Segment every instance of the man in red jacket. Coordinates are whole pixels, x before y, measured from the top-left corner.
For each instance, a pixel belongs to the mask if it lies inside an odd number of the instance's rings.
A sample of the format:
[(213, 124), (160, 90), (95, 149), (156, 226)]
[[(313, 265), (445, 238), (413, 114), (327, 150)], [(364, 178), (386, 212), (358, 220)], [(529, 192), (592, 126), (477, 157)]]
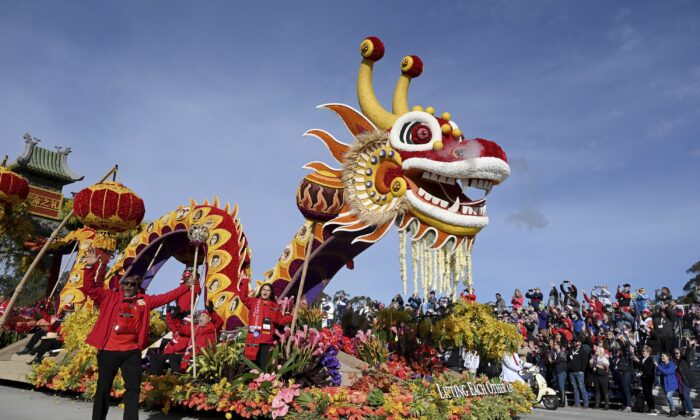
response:
[(190, 322), (191, 320), (189, 316), (180, 319), (180, 308), (177, 306), (170, 308), (166, 316), (166, 324), (172, 333), (172, 337), (163, 350), (161, 354), (155, 354), (151, 356), (151, 373), (158, 375), (162, 375), (165, 371), (167, 362), (170, 366), (173, 372), (179, 372), (180, 363), (185, 352), (189, 344), (190, 334)]
[(125, 407), (123, 419), (127, 420), (138, 419), (138, 411), (141, 376), (141, 359), (140, 352), (148, 345), (149, 315), (151, 310), (174, 300), (186, 293), (194, 282), (194, 279), (165, 294), (157, 295), (147, 295), (138, 293), (141, 278), (137, 276), (129, 276), (120, 280), (120, 290), (110, 290), (103, 287), (106, 267), (109, 256), (102, 251), (98, 257), (96, 250), (91, 248), (86, 253), (86, 266), (84, 270), (84, 279), (83, 292), (93, 300), (100, 310), (96, 323), (86, 340), (87, 343), (97, 348), (98, 378), (92, 417), (93, 420), (102, 420), (106, 418), (109, 406), (109, 396), (114, 378), (120, 367), (125, 384), (125, 392), (123, 400)]
[[(197, 320), (197, 325), (195, 329), (194, 349), (192, 345), (192, 337), (189, 337), (189, 342), (184, 356), (181, 361), (180, 366), (180, 371), (186, 371), (191, 360), (193, 351), (197, 353), (201, 353), (202, 349), (217, 343), (218, 334), (223, 324), (223, 320), (219, 316), (214, 309), (213, 303), (211, 301), (205, 306), (206, 310), (201, 312)], [(180, 332), (189, 336), (191, 335), (190, 325), (186, 325), (187, 331), (181, 330)]]

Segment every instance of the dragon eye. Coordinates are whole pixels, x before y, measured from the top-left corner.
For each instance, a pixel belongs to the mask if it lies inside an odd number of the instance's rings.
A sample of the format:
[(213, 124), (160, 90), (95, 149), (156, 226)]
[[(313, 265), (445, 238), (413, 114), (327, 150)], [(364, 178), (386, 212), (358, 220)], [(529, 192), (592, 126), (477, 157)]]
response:
[(430, 129), (427, 125), (423, 124), (415, 124), (411, 129), (411, 138), (414, 144), (422, 144), (426, 143), (431, 140), (432, 134)]
[(442, 134), (440, 125), (435, 117), (427, 113), (419, 111), (414, 111), (405, 114), (398, 118), (391, 129), (390, 136), (390, 140), (393, 147), (399, 150), (412, 151), (432, 150), (434, 141), (442, 138)]
[(405, 124), (402, 128), (400, 135), (400, 139), (402, 143), (409, 144), (424, 144), (429, 142), (432, 137), (432, 133), (429, 127), (425, 124), (418, 122), (413, 121)]

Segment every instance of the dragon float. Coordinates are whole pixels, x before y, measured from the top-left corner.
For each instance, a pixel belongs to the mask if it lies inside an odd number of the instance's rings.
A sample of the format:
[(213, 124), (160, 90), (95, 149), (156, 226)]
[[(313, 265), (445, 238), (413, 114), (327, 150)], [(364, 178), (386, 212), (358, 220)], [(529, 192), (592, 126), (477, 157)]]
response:
[[(461, 281), (471, 287), (470, 254), (475, 235), (488, 224), (485, 198), (494, 186), (504, 182), (510, 174), (506, 154), (497, 143), (479, 138), (467, 139), (447, 111), (436, 117), (434, 108), (408, 107), (408, 91), (411, 80), (421, 75), (424, 63), (417, 55), (406, 56), (401, 62), (401, 72), (394, 94), (392, 111), (386, 110), (375, 97), (372, 81), (373, 65), (384, 56), (384, 45), (377, 37), (367, 37), (360, 45), (362, 58), (357, 81), (357, 92), (361, 112), (346, 105), (334, 103), (318, 106), (338, 114), (352, 136), (353, 142), (346, 145), (324, 130), (314, 129), (304, 133), (323, 141), (338, 165), (338, 169), (322, 162), (310, 162), (303, 167), (314, 171), (303, 178), (296, 192), (297, 205), (305, 220), (293, 239), (284, 249), (276, 264), (257, 285), (270, 284), (278, 297), (295, 296), (298, 290), (304, 262), (308, 260), (303, 296), (312, 303), (339, 270), (352, 264), (354, 258), (385, 235), (396, 224), (400, 236), (401, 270), (405, 291), (408, 269), (405, 256), (410, 242), (414, 290), (437, 289), (451, 293)], [(148, 224), (142, 232), (133, 238), (107, 274), (106, 282), (114, 286), (121, 276), (136, 274), (144, 276), (144, 289), (164, 262), (172, 257), (191, 264), (193, 249), (187, 234), (193, 226), (204, 225), (209, 234), (203, 247), (205, 293), (230, 330), (246, 323), (248, 310), (239, 299), (240, 283), (251, 278), (251, 252), (235, 207), (221, 206), (217, 197), (211, 202), (190, 202)], [(69, 289), (62, 292), (62, 299), (84, 299), (77, 295), (81, 280), (77, 271), (71, 273)]]

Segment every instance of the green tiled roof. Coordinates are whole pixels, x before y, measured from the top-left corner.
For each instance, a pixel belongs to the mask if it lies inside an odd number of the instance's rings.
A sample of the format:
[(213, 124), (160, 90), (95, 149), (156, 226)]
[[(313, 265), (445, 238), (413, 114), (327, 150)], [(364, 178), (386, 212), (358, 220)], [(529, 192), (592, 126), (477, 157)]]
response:
[(58, 148), (55, 152), (38, 146), (38, 140), (34, 139), (29, 136), (25, 136), (26, 146), (24, 153), (17, 160), (12, 166), (12, 168), (35, 173), (46, 177), (52, 179), (66, 183), (71, 183), (83, 179), (83, 177), (73, 172), (67, 165), (67, 156), (70, 152), (70, 148), (62, 149)]

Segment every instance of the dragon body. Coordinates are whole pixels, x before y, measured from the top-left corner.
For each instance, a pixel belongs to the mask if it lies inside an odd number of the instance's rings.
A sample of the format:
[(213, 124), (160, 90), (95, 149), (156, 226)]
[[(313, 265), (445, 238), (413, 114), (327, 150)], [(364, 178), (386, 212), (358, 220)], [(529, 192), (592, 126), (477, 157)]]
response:
[[(343, 143), (326, 131), (314, 129), (305, 134), (323, 141), (338, 167), (314, 161), (304, 166), (312, 172), (305, 177), (297, 190), (296, 201), (305, 221), (290, 243), (285, 247), (277, 263), (258, 284), (271, 284), (278, 297), (297, 295), (305, 260), (308, 265), (303, 295), (311, 303), (339, 270), (351, 265), (354, 258), (384, 236), (394, 223), (398, 228), (404, 252), (410, 242), (415, 288), (420, 274), (424, 292), (430, 287), (450, 291), (459, 280), (470, 281), (467, 262), (474, 238), (488, 223), (486, 196), (493, 187), (506, 180), (510, 172), (505, 153), (498, 144), (488, 140), (466, 138), (447, 112), (436, 117), (433, 108), (409, 107), (407, 99), (410, 81), (422, 73), (424, 63), (416, 56), (406, 56), (401, 63), (401, 73), (394, 95), (392, 111), (385, 110), (374, 95), (372, 80), (373, 65), (383, 57), (384, 47), (379, 39), (370, 36), (361, 43), (360, 51), (362, 56), (357, 87), (361, 112), (343, 104), (326, 104), (319, 107), (334, 112), (344, 123), (353, 138), (351, 143)], [(210, 233), (204, 248), (205, 291), (229, 329), (244, 324), (247, 319), (247, 310), (239, 298), (240, 282), (250, 279), (250, 251), (235, 208), (230, 212), (228, 204), (222, 210), (216, 198), (213, 203), (191, 203), (161, 217), (133, 239), (111, 269), (107, 281), (113, 283), (123, 275), (138, 274), (145, 276), (145, 286), (166, 259), (173, 257), (192, 263), (192, 249), (186, 234), (188, 229), (199, 224), (207, 226)], [(405, 259), (400, 268), (405, 281), (407, 271)]]

